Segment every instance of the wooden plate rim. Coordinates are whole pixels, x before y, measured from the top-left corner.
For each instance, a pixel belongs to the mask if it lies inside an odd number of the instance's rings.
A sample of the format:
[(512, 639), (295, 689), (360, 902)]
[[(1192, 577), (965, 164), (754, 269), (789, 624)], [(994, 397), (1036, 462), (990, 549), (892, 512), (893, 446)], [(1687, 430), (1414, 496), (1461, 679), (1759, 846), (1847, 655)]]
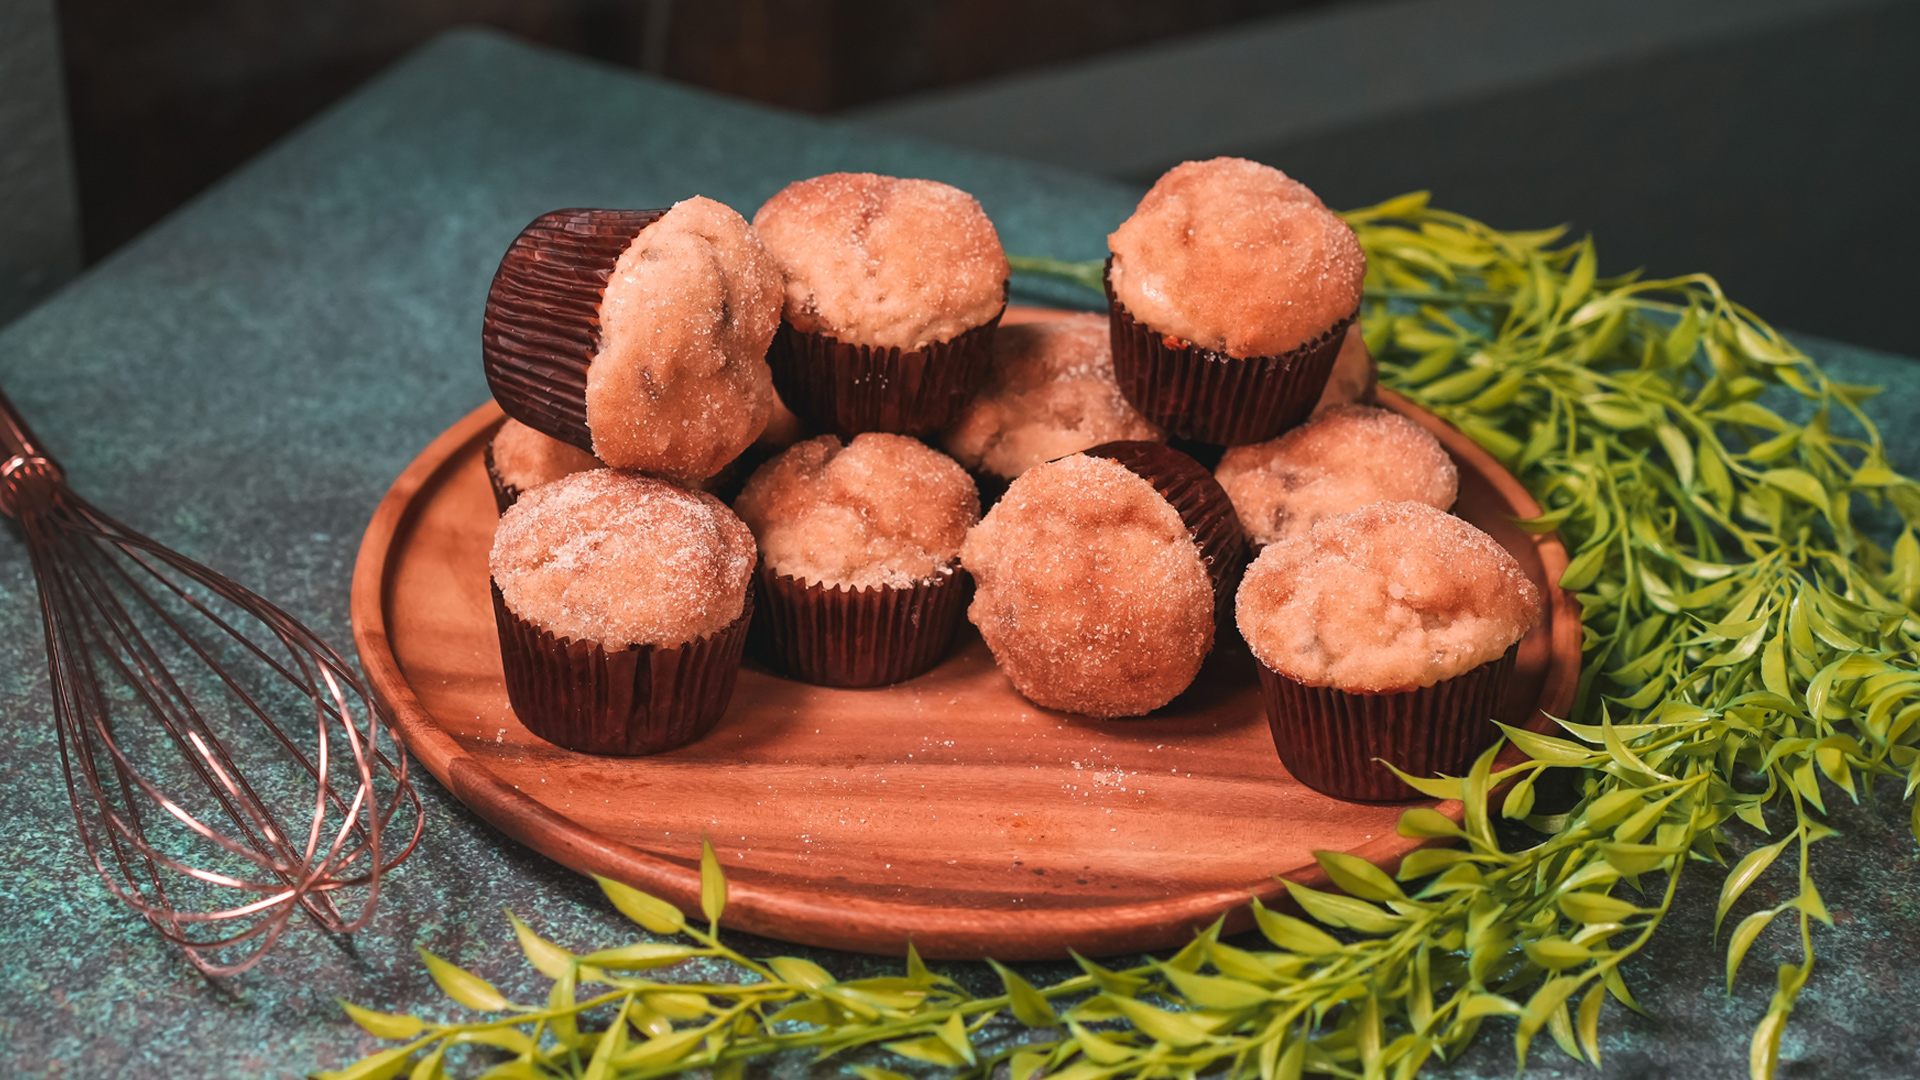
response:
[[(1090, 955), (1108, 955), (1166, 946), (1171, 928), (1202, 926), (1223, 915), (1230, 933), (1252, 926), (1250, 899), (1291, 908), (1281, 877), (1315, 888), (1328, 883), (1317, 863), (1307, 863), (1247, 885), (1154, 901), (1059, 909), (977, 910), (885, 901), (748, 880), (731, 880), (726, 923), (736, 929), (784, 940), (856, 951), (901, 954), (911, 940), (929, 957), (1023, 959), (1064, 957), (1068, 948)], [(454, 796), (505, 834), (578, 872), (615, 879), (657, 895), (686, 910), (699, 910), (699, 872), (695, 861), (670, 859), (600, 835), (522, 793), (463, 750), (434, 720), (409, 686), (389, 641), (385, 598), (398, 551), (440, 475), (505, 418), (490, 400), (436, 437), (395, 480), (369, 521), (356, 560), (351, 591), (352, 633), (369, 686), (395, 723), (409, 750)], [(1577, 686), (1581, 639), (1579, 605), (1570, 592), (1549, 589), (1552, 648), (1538, 709), (1529, 726), (1544, 729), (1548, 715), (1566, 716)], [(1384, 388), (1379, 403), (1430, 430), (1456, 458), (1470, 462), (1511, 504), (1536, 517), (1539, 505), (1494, 458), (1450, 424)], [(1430, 843), (1388, 834), (1348, 851), (1392, 872), (1404, 854)], [(1567, 552), (1555, 533), (1532, 537), (1548, 580), (1557, 580), (1568, 564)], [(1430, 804), (1457, 823), (1462, 804), (1452, 800)], [(1524, 758), (1509, 746), (1499, 760), (1504, 767)]]

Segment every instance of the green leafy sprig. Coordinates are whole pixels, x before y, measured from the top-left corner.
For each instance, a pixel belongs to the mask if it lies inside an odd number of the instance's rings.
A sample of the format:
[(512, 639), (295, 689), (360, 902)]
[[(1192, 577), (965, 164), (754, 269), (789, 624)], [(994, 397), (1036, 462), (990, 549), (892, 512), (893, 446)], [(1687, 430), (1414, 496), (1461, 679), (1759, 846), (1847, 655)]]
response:
[[(1303, 918), (1254, 905), (1269, 950), (1244, 950), (1219, 940), (1218, 923), (1170, 959), (1115, 971), (1081, 960), (1082, 975), (1039, 989), (997, 964), (1006, 993), (977, 999), (909, 956), (905, 976), (842, 982), (802, 959), (748, 960), (716, 938), (726, 887), (709, 849), (703, 859), (704, 932), (661, 900), (603, 881), (612, 901), (643, 927), (693, 944), (647, 942), (575, 956), (513, 923), (528, 959), (554, 982), (546, 1007), (512, 1005), (484, 981), (427, 954), (430, 973), (456, 1002), (501, 1017), (445, 1026), (347, 1007), (373, 1035), (406, 1041), (331, 1076), (438, 1078), (450, 1047), (477, 1042), (510, 1055), (484, 1076), (642, 1079), (701, 1067), (730, 1079), (752, 1058), (795, 1049), (825, 1056), (875, 1043), (905, 1059), (983, 1077), (1005, 1062), (1013, 1080), (1152, 1080), (1198, 1076), (1404, 1078), (1469, 1042), (1487, 1017), (1511, 1017), (1520, 1061), (1543, 1030), (1570, 1056), (1599, 1063), (1598, 1029), (1608, 998), (1637, 1009), (1619, 969), (1658, 928), (1686, 868), (1727, 860), (1734, 818), (1769, 837), (1724, 874), (1716, 929), (1784, 855), (1798, 886), (1786, 902), (1742, 915), (1727, 940), (1728, 989), (1759, 932), (1783, 915), (1798, 923), (1802, 959), (1778, 966), (1775, 993), (1751, 1040), (1751, 1076), (1772, 1077), (1783, 1027), (1814, 966), (1814, 922), (1831, 922), (1811, 871), (1828, 799), (1861, 797), (1878, 777), (1920, 788), (1920, 541), (1920, 485), (1894, 472), (1861, 404), (1873, 391), (1837, 382), (1703, 274), (1663, 280), (1599, 277), (1592, 241), (1565, 242), (1561, 230), (1509, 233), (1430, 207), (1423, 192), (1346, 215), (1369, 255), (1362, 328), (1386, 383), (1453, 423), (1511, 468), (1545, 508), (1528, 528), (1559, 531), (1573, 556), (1562, 582), (1584, 606), (1583, 672), (1573, 713), (1554, 736), (1507, 729), (1529, 760), (1500, 770), (1490, 749), (1462, 779), (1408, 779), (1431, 796), (1463, 801), (1461, 823), (1418, 806), (1401, 815), (1400, 834), (1454, 842), (1412, 852), (1393, 877), (1352, 855), (1319, 853), (1338, 894), (1288, 885)], [(626, 973), (711, 957), (739, 969), (734, 983), (655, 982)], [(1535, 812), (1535, 784), (1547, 769), (1572, 769), (1579, 801), (1562, 813)], [(1098, 287), (1100, 265), (1018, 259), (1016, 266)], [(1034, 1029), (1026, 1042), (987, 1054), (983, 1030), (998, 1017)], [(1892, 545), (1884, 548), (1854, 522), (1863, 505), (1898, 515)], [(1545, 839), (1509, 852), (1494, 830), (1495, 815), (1527, 822)], [(855, 1065), (863, 1080), (901, 1080), (891, 1071)], [(591, 1031), (579, 1019), (591, 1010), (608, 1016)]]

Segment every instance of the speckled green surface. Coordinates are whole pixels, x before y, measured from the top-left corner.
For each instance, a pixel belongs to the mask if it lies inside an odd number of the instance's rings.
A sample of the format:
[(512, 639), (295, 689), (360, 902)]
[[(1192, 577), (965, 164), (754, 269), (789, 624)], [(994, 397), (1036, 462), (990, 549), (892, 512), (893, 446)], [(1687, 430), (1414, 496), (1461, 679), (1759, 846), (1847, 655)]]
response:
[[(131, 524), (252, 585), (345, 647), (350, 569), (362, 527), (386, 486), (431, 437), (486, 398), (476, 346), (485, 286), (505, 244), (536, 213), (563, 205), (654, 206), (699, 192), (749, 211), (789, 180), (843, 168), (937, 177), (977, 194), (1012, 250), (1082, 259), (1101, 254), (1103, 234), (1130, 210), (1137, 192), (1104, 181), (956, 152), (722, 101), (469, 32), (444, 38), (393, 70), (0, 333), (0, 380), (68, 467), (75, 486)], [(412, 954), (421, 943), (516, 991), (538, 988), (512, 945), (503, 906), (569, 946), (586, 948), (635, 936), (588, 882), (503, 838), (425, 779), (430, 831), (420, 851), (392, 877), (375, 927), (348, 942), (297, 929), (248, 976), (215, 984), (196, 975), (134, 916), (106, 900), (74, 837), (52, 734), (33, 582), (19, 544), (0, 541), (0, 702), (11, 733), (0, 774), (0, 1075), (28, 1077), (283, 1077), (336, 1066), (375, 1047), (331, 1003), (337, 995), (385, 1009), (438, 1008), (439, 995)], [(1920, 856), (1893, 791), (1834, 815), (1843, 836), (1819, 845), (1819, 884), (1840, 925), (1819, 935), (1824, 955), (1784, 1041), (1785, 1076), (1909, 1077), (1920, 1046)], [(1719, 952), (1708, 939), (1715, 882), (1699, 874), (1628, 981), (1657, 1021), (1608, 1012), (1605, 1077), (1742, 1076), (1747, 1035), (1771, 991), (1769, 972), (1794, 944), (1783, 930), (1763, 936), (1731, 1001), (1721, 991)], [(1842, 378), (1893, 385), (1875, 407), (1908, 470), (1920, 464), (1920, 369), (1901, 359), (1808, 341)], [(1495, 1028), (1447, 1077), (1513, 1076), (1509, 1045)], [(801, 952), (845, 976), (890, 968), (891, 962), (740, 939), (747, 952)], [(1545, 1045), (1525, 1076), (1592, 1075)], [(975, 965), (948, 969), (982, 990), (992, 977)], [(779, 1075), (807, 1073), (804, 1062), (782, 1062)], [(1762, 886), (1743, 906), (1773, 903)]]

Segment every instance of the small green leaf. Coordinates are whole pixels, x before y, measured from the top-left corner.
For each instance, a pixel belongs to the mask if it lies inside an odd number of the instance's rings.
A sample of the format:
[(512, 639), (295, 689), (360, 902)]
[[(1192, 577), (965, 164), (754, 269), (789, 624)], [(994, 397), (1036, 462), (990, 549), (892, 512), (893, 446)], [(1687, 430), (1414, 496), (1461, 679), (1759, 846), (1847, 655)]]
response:
[(692, 957), (705, 954), (705, 950), (691, 946), (667, 943), (642, 943), (587, 953), (579, 958), (580, 964), (612, 970), (646, 970), (670, 965)]
[(1117, 1065), (1133, 1057), (1133, 1050), (1129, 1047), (1107, 1039), (1086, 1029), (1076, 1022), (1069, 1020), (1068, 1027), (1074, 1039), (1087, 1059), (1099, 1065)]
[(1252, 904), (1257, 923), (1264, 936), (1277, 947), (1288, 951), (1310, 956), (1318, 956), (1338, 951), (1342, 946), (1338, 940), (1311, 924), (1299, 919), (1267, 909), (1256, 897)]
[(976, 1063), (976, 1057), (962, 1018), (957, 1012), (935, 1029), (936, 1036), (964, 1060), (965, 1064), (972, 1065)]
[(1406, 921), (1386, 912), (1372, 904), (1352, 897), (1323, 893), (1287, 880), (1285, 884), (1293, 899), (1308, 915), (1321, 922), (1332, 926), (1349, 928), (1363, 934), (1382, 935), (1392, 933)]
[(1824, 486), (1810, 474), (1800, 469), (1784, 468), (1770, 470), (1760, 475), (1762, 481), (1825, 511), (1829, 503), (1829, 496)]
[(1399, 835), (1412, 838), (1456, 838), (1463, 835), (1458, 825), (1452, 820), (1429, 807), (1416, 807), (1404, 811), (1398, 820), (1397, 831)]
[(819, 965), (805, 959), (789, 957), (776, 957), (766, 961), (768, 967), (785, 983), (811, 990), (827, 986), (835, 982), (831, 974)]
[(1738, 862), (1723, 883), (1716, 909), (1714, 924), (1714, 931), (1717, 936), (1721, 923), (1732, 906), (1747, 889), (1772, 863), (1794, 837), (1790, 836), (1774, 844), (1752, 850)]
[(1739, 967), (1752, 943), (1778, 913), (1780, 909), (1776, 908), (1755, 912), (1744, 918), (1737, 926), (1730, 938), (1727, 957), (1727, 992), (1731, 995), (1733, 983)]
[(1136, 1029), (1150, 1038), (1176, 1048), (1193, 1047), (1209, 1041), (1210, 1035), (1194, 1023), (1188, 1016), (1163, 1010), (1128, 998), (1112, 998), (1111, 1003)]
[(1049, 1051), (1043, 1051), (1031, 1049), (1024, 1049), (1015, 1052), (1010, 1059), (1010, 1080), (1032, 1080), (1045, 1066), (1051, 1055)]
[(1028, 1027), (1039, 1028), (1053, 1027), (1059, 1025), (1059, 1019), (1051, 1004), (1025, 978), (990, 959), (989, 963), (1001, 979), (1009, 997), (1009, 1007), (1015, 1018)]
[(685, 926), (684, 917), (678, 909), (666, 902), (625, 884), (595, 875), (595, 880), (617, 909), (629, 919), (651, 932), (659, 934), (679, 933)]
[(420, 946), (418, 950), (433, 979), (448, 996), (457, 1002), (477, 1011), (495, 1011), (505, 1009), (509, 1003), (489, 982), (442, 959)]
[(569, 969), (572, 963), (572, 953), (542, 938), (510, 911), (508, 916), (524, 954), (534, 967), (550, 978), (558, 978)]
[(1558, 907), (1567, 917), (1581, 923), (1620, 923), (1640, 912), (1629, 902), (1600, 893), (1586, 892), (1570, 892), (1561, 894), (1558, 899)]
[(1590, 1063), (1597, 1068), (1601, 1065), (1601, 1054), (1598, 1036), (1598, 1020), (1606, 996), (1602, 984), (1596, 983), (1586, 994), (1579, 1007), (1576, 1027), (1581, 1047)]
[(1323, 850), (1313, 852), (1316, 859), (1335, 885), (1353, 896), (1366, 900), (1381, 902), (1404, 899), (1405, 895), (1391, 877), (1368, 861), (1349, 854)]
[(710, 925), (717, 925), (725, 908), (727, 900), (727, 883), (718, 859), (709, 841), (703, 838), (701, 861), (701, 908)]
[(412, 1053), (412, 1047), (399, 1047), (382, 1051), (364, 1058), (341, 1070), (316, 1074), (317, 1080), (386, 1080), (397, 1075), (405, 1068)]
[(335, 999), (356, 1024), (377, 1038), (392, 1040), (411, 1039), (424, 1029), (424, 1022), (413, 1016), (379, 1012), (355, 1005), (343, 999)]

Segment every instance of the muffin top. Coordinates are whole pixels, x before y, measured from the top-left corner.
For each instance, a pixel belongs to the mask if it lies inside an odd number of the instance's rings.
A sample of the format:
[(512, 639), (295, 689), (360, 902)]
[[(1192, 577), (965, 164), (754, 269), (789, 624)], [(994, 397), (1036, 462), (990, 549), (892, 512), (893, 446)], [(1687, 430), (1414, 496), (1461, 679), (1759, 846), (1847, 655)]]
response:
[(1366, 260), (1353, 231), (1305, 186), (1270, 167), (1235, 157), (1180, 164), (1159, 179), (1134, 212), (1110, 237), (1112, 291), (1135, 318), (1155, 331), (1239, 358), (1281, 354), (1312, 341), (1357, 310)]
[(1115, 461), (1077, 454), (1028, 469), (967, 537), (960, 558), (977, 582), (969, 616), (1018, 691), (1042, 706), (1099, 717), (1141, 715), (1165, 704), (1191, 684), (1214, 641), (1214, 593), (1199, 551), (1175, 509), (1143, 479)]
[(980, 507), (974, 482), (956, 462), (914, 439), (894, 434), (862, 433), (845, 446), (832, 434), (798, 442), (760, 467), (747, 482), (734, 507), (757, 538), (770, 570), (818, 584), (863, 588), (904, 588), (951, 570), (969, 526), (979, 519)]
[(490, 448), (494, 471), (501, 481), (523, 492), (573, 473), (603, 467), (594, 456), (570, 444), (550, 437), (509, 417), (491, 441)]
[(1228, 448), (1214, 474), (1227, 493), (1252, 543), (1268, 544), (1305, 533), (1317, 519), (1385, 501), (1415, 501), (1446, 511), (1457, 497), (1458, 469), (1440, 443), (1420, 425), (1387, 410), (1361, 405), (1340, 405), (1316, 412), (1307, 423), (1265, 443)]
[(1017, 477), (1035, 465), (1111, 441), (1130, 440), (1164, 441), (1165, 434), (1135, 410), (1116, 386), (1107, 315), (1077, 313), (1060, 319), (999, 326), (994, 330), (992, 367), (987, 384), (943, 436), (944, 447), (965, 466), (1007, 478)]
[(835, 173), (793, 183), (769, 199), (756, 214), (753, 226), (785, 274), (785, 319), (800, 331), (824, 334), (850, 344), (909, 350), (948, 340), (991, 319), (1004, 305), (1009, 266), (995, 230), (975, 199), (958, 189), (932, 180), (896, 178), (867, 173)]
[(611, 466), (641, 470), (691, 484), (714, 474), (749, 445), (766, 425), (774, 396), (765, 355), (779, 321), (781, 281), (777, 267), (739, 214), (714, 200), (696, 197), (681, 202), (640, 232), (620, 256), (604, 290), (599, 311), (600, 341), (586, 376), (586, 418), (596, 456)]
[(1358, 322), (1349, 326), (1330, 372), (1329, 377), (1315, 408), (1315, 412), (1346, 404), (1373, 404), (1377, 397), (1377, 363), (1365, 344)]
[(1271, 669), (1304, 684), (1358, 692), (1394, 692), (1428, 686), (1498, 658), (1533, 627), (1540, 614), (1541, 595), (1510, 553), (1474, 526), (1423, 503), (1391, 501), (1320, 520), (1304, 535), (1268, 546), (1250, 566), (1237, 595), (1237, 623), (1254, 654)]
[(636, 474), (600, 469), (575, 474), (528, 491), (500, 519), (490, 557), (491, 575), (510, 611), (558, 636), (618, 650), (629, 645), (675, 646), (719, 631), (740, 616), (756, 555), (752, 534), (718, 499)]

